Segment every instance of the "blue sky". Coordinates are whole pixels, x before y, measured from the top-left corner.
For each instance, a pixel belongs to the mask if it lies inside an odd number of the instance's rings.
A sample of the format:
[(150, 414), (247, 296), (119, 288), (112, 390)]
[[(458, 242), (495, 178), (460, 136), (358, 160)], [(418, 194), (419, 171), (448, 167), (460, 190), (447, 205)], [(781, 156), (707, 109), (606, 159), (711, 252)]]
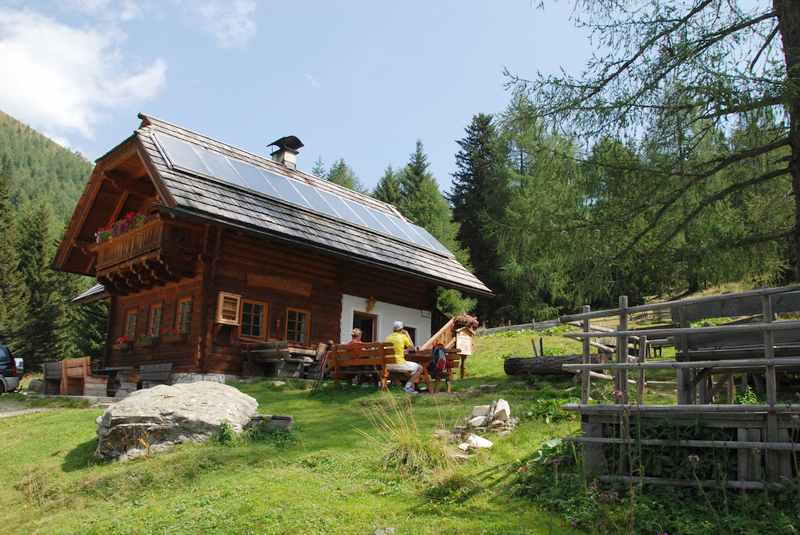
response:
[(0, 108), (93, 160), (128, 135), (138, 123), (135, 114), (141, 110), (260, 154), (267, 154), (266, 143), (289, 133), (299, 136), (306, 145), (300, 156), (299, 167), (308, 170), (319, 155), (327, 164), (342, 156), (367, 186), (374, 186), (386, 165), (403, 166), (418, 137), (424, 144), (441, 187), (448, 188), (458, 139), (474, 113), (502, 111), (509, 97), (502, 72), (504, 67), (524, 75), (558, 70), (579, 71), (591, 52), (586, 36), (570, 22), (572, 1), (548, 1), (544, 9), (537, 9), (538, 0), (471, 1), (337, 2), (314, 1), (274, 2), (247, 0), (54, 0), (35, 2), (0, 0), (0, 81)]

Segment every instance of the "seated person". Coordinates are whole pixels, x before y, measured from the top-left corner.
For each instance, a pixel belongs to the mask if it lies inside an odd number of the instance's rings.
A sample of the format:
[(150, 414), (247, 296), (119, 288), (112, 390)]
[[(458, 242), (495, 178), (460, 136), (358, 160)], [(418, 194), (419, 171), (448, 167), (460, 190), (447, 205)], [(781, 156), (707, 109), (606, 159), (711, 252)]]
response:
[(406, 361), (405, 356), (405, 349), (414, 347), (412, 342), (409, 336), (403, 332), (404, 328), (403, 323), (399, 321), (395, 321), (393, 325), (393, 333), (388, 336), (385, 341), (393, 344), (394, 350), (395, 363), (387, 365), (387, 369), (391, 372), (409, 373), (410, 377), (406, 383), (404, 391), (410, 394), (417, 394), (415, 386), (419, 380), (422, 371), (422, 367), (418, 363)]
[(357, 328), (353, 328), (351, 332), (351, 339), (348, 343), (348, 345), (354, 344), (358, 344), (362, 343), (362, 333), (361, 329)]

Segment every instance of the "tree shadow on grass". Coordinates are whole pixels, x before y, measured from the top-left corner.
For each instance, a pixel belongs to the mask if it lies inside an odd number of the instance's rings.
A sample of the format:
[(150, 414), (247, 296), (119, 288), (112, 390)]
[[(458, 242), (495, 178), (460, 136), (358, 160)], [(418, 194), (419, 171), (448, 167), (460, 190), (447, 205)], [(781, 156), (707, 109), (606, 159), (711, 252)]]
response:
[(101, 462), (94, 457), (94, 452), (97, 446), (97, 439), (93, 438), (80, 444), (67, 453), (62, 463), (62, 470), (65, 472), (71, 472), (87, 468)]

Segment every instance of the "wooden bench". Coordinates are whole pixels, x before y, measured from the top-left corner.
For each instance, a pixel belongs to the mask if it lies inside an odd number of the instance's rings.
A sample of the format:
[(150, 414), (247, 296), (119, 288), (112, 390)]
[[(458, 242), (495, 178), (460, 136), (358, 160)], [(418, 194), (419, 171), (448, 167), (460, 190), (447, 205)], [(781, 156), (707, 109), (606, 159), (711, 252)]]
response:
[(164, 363), (148, 364), (139, 365), (139, 377), (143, 388), (148, 388), (163, 384), (169, 384), (171, 379), (173, 363), (169, 362)]
[(360, 343), (335, 345), (331, 348), (327, 357), (332, 370), (332, 376), (336, 384), (345, 376), (354, 377), (375, 376), (382, 391), (387, 389), (388, 372), (387, 365), (394, 362), (394, 349), (392, 343), (379, 342), (377, 343)]

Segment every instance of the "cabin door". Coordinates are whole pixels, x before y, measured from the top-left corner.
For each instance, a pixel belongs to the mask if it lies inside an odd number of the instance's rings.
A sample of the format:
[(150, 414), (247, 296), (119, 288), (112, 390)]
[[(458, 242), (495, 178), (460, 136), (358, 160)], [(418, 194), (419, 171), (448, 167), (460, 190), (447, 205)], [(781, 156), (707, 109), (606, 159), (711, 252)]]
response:
[(377, 341), (377, 316), (370, 314), (359, 312), (353, 312), (353, 328), (359, 328), (362, 332), (362, 341), (368, 343)]

